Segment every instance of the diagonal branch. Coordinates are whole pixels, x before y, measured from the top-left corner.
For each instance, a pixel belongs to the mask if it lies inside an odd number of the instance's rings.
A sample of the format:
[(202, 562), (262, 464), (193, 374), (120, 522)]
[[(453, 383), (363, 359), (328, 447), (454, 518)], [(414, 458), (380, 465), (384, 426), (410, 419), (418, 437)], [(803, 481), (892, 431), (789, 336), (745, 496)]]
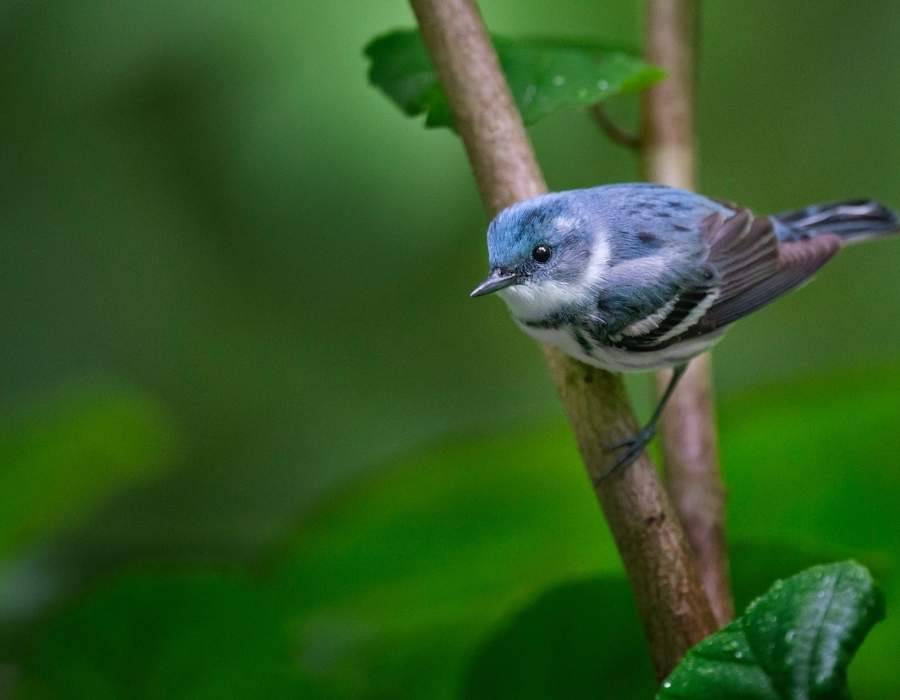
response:
[[(637, 427), (620, 377), (580, 364), (549, 347), (544, 351), (598, 498), (620, 552), (632, 586), (658, 676), (665, 677), (689, 647), (713, 631), (715, 623), (703, 590), (687, 542), (651, 462), (644, 456), (628, 468), (599, 481), (612, 465), (611, 454), (601, 447), (633, 435)], [(520, 118), (473, 0), (411, 0), (425, 43), (452, 107), (457, 131), (463, 139), (485, 206), (491, 214), (519, 200), (544, 192), (546, 187)]]
[[(668, 490), (697, 559), (704, 587), (718, 622), (724, 625), (733, 615), (724, 526), (724, 489), (719, 469), (710, 358), (708, 354), (694, 359), (671, 399), (662, 419), (662, 432)], [(642, 139), (645, 179), (691, 190), (695, 185), (694, 102), (697, 42), (699, 33), (699, 0), (647, 0), (646, 60), (667, 70), (668, 78), (644, 94)], [(668, 372), (659, 372), (656, 388), (661, 392), (668, 380)]]

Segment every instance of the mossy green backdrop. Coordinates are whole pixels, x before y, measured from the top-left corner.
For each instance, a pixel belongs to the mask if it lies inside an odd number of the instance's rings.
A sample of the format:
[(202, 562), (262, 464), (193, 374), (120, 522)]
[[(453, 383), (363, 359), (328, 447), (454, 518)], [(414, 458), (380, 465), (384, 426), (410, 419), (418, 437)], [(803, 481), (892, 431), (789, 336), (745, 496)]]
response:
[[(617, 687), (617, 697), (648, 697), (647, 667), (612, 545), (582, 474), (537, 348), (514, 328), (497, 300), (471, 301), (466, 293), (484, 272), (484, 214), (457, 137), (406, 118), (366, 82), (362, 48), (373, 35), (414, 22), (405, 2), (135, 2), (5, 0), (0, 6), (3, 159), (0, 255), (2, 425), (0, 429), (0, 694), (13, 677), (29, 696), (66, 697), (210, 697), (319, 693), (324, 697), (483, 696), (516, 689)], [(854, 556), (869, 564), (887, 592), (888, 619), (872, 632), (850, 674), (858, 699), (900, 696), (893, 660), (900, 645), (900, 527), (900, 238), (844, 251), (808, 287), (736, 326), (715, 353), (736, 582), (741, 603), (807, 563)], [(705, 2), (698, 116), (701, 190), (767, 212), (838, 198), (872, 196), (900, 208), (900, 10), (892, 0), (796, 2)], [(588, 36), (640, 46), (641, 2), (485, 0), (480, 4), (490, 29), (506, 35)], [(554, 114), (529, 130), (552, 189), (637, 179), (634, 156), (604, 139), (586, 114)], [(503, 647), (521, 621), (550, 634), (566, 613), (517, 618), (530, 605), (565, 605), (570, 586), (591, 622), (585, 676), (549, 663), (540, 648)], [(637, 102), (623, 99), (609, 109), (624, 124), (636, 122)], [(629, 382), (644, 409), (646, 381)]]

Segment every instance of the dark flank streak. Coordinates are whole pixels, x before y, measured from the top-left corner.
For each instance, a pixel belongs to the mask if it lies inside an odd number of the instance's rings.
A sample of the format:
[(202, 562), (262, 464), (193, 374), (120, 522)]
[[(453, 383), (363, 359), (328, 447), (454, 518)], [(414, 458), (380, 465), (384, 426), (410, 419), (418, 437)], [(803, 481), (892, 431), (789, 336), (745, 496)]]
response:
[(562, 320), (551, 317), (550, 318), (537, 321), (526, 320), (521, 322), (528, 327), (538, 329), (550, 330), (557, 329), (562, 325)]
[(608, 333), (605, 325), (599, 322), (595, 322), (586, 326), (586, 329), (593, 340), (599, 345), (609, 345)]
[(551, 314), (540, 320), (520, 320), (520, 323), (528, 327), (537, 329), (552, 330), (558, 329), (564, 325), (573, 324), (575, 319), (571, 312), (559, 312)]
[(572, 331), (575, 339), (583, 351), (587, 356), (591, 356), (592, 351), (592, 347), (579, 328), (573, 326)]

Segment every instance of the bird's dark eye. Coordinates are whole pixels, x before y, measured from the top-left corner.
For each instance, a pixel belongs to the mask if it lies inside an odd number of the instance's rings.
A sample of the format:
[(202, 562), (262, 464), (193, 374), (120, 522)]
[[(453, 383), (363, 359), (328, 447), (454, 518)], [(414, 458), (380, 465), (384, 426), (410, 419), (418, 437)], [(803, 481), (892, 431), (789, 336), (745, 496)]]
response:
[(550, 259), (552, 252), (551, 247), (542, 244), (535, 247), (532, 252), (533, 259), (539, 263), (546, 263)]

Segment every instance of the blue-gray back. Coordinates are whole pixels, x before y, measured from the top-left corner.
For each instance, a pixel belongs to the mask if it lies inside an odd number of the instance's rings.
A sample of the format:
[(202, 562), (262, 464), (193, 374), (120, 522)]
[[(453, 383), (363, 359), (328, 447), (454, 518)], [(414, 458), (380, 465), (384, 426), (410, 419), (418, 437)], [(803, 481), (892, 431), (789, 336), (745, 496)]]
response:
[(719, 213), (727, 217), (734, 213), (731, 208), (701, 195), (682, 190), (649, 183), (631, 183), (605, 186), (575, 191), (597, 218), (596, 222), (607, 231), (614, 259), (619, 262), (653, 254), (666, 246), (685, 247), (687, 251), (701, 244), (701, 222), (712, 214)]

